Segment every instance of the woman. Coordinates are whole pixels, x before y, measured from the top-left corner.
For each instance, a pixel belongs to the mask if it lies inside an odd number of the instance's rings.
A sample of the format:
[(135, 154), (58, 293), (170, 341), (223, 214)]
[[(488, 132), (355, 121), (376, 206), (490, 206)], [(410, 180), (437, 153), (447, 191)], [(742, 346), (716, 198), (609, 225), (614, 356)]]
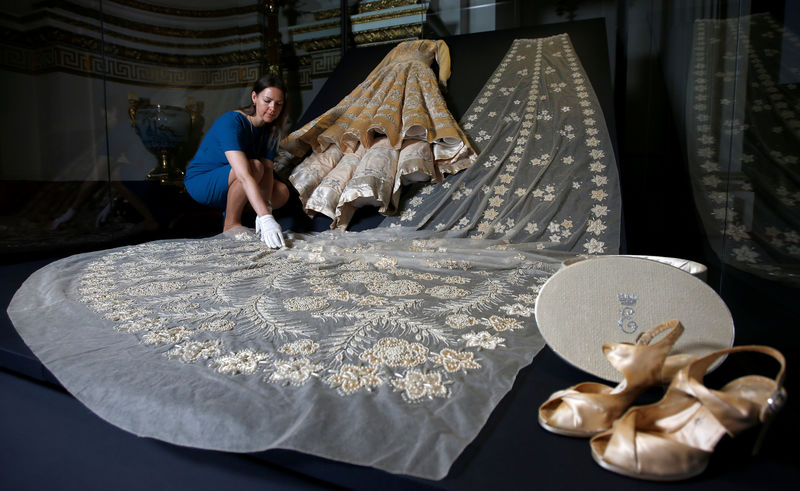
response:
[(252, 105), (225, 113), (217, 119), (204, 137), (196, 154), (188, 166), (184, 181), (186, 189), (193, 198), (200, 203), (224, 209), (225, 217), (223, 232), (241, 225), (242, 214), (248, 203), (257, 214), (255, 225), (256, 232), (269, 247), (276, 248), (285, 246), (281, 228), (272, 216), (272, 210), (279, 208), (288, 201), (289, 191), (286, 185), (273, 176), (273, 160), (276, 154), (281, 129), (288, 113), (284, 108), (286, 97), (285, 87), (279, 76), (270, 74), (260, 78), (254, 85), (251, 92)]

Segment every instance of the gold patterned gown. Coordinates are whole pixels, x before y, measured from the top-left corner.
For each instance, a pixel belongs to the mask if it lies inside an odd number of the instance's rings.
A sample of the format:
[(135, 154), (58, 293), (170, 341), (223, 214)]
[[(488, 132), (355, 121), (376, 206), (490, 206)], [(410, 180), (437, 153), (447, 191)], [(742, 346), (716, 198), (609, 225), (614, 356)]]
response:
[[(378, 206), (381, 213), (390, 214), (396, 210), (402, 186), (413, 182), (428, 181), (439, 182), (445, 173), (455, 173), (471, 165), (476, 155), (467, 138), (447, 108), (438, 86), (445, 87), (450, 75), (449, 49), (444, 41), (418, 40), (399, 43), (367, 77), (364, 81), (337, 105), (282, 140), (283, 148), (299, 158), (308, 155), (293, 171), (289, 179), (298, 191), (305, 210), (309, 214), (321, 213), (333, 219), (332, 228), (346, 229), (355, 209), (368, 205)], [(435, 59), (439, 66), (439, 81), (430, 66)]]

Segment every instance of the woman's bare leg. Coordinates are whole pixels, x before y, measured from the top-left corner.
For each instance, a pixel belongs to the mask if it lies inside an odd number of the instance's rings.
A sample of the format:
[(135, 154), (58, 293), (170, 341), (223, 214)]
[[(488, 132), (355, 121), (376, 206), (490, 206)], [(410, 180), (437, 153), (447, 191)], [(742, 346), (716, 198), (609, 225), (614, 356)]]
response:
[(223, 232), (234, 227), (241, 226), (242, 213), (247, 202), (247, 197), (244, 189), (239, 180), (234, 180), (229, 186), (226, 205)]
[[(240, 181), (236, 178), (235, 172), (232, 168), (229, 175), (229, 183), (227, 197), (226, 208), (223, 232), (238, 226), (242, 226), (242, 215), (246, 205), (248, 204), (248, 199), (244, 188)], [(250, 160), (250, 171), (254, 177), (258, 180), (263, 177), (264, 171), (264, 167), (260, 161), (256, 160)]]
[(290, 196), (288, 187), (282, 182), (274, 178), (273, 181), (272, 194), (271, 192), (272, 199), (271, 199), (274, 209), (278, 209), (285, 205), (288, 201)]

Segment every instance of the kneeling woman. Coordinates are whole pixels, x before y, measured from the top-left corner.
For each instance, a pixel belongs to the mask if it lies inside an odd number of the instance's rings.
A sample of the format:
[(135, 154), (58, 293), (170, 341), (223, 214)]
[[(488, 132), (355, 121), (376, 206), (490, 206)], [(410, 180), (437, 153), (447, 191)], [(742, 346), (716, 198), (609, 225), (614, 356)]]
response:
[(252, 105), (225, 113), (216, 120), (204, 137), (196, 154), (188, 165), (184, 181), (188, 193), (198, 202), (225, 210), (224, 231), (241, 225), (243, 209), (249, 203), (257, 215), (255, 224), (256, 232), (269, 247), (278, 248), (285, 245), (280, 226), (272, 216), (272, 210), (279, 208), (288, 201), (289, 193), (287, 186), (273, 175), (273, 162), (280, 138), (280, 132), (288, 112), (283, 110), (286, 93), (285, 87), (279, 76), (267, 75), (255, 82), (251, 93)]

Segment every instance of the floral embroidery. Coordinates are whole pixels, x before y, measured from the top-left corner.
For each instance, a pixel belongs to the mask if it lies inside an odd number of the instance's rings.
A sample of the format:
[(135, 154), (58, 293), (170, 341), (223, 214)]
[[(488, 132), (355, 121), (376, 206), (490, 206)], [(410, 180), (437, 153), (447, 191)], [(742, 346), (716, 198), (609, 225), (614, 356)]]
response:
[(488, 319), (487, 324), (493, 328), (498, 331), (503, 331), (521, 329), (523, 326), (516, 320), (512, 318), (501, 317), (497, 316), (493, 316)]
[(335, 388), (345, 395), (351, 394), (363, 388), (367, 390), (370, 390), (383, 384), (383, 380), (379, 377), (379, 367), (373, 366), (358, 366), (350, 364), (345, 364), (337, 372), (326, 379), (326, 381), (330, 386)]
[(528, 306), (523, 305), (519, 303), (508, 305), (501, 306), (502, 311), (509, 315), (516, 315), (526, 317), (530, 317), (534, 313), (534, 309)]
[(185, 363), (193, 363), (202, 358), (207, 359), (219, 356), (222, 352), (222, 342), (219, 340), (206, 340), (204, 341), (189, 341), (185, 343), (175, 345), (172, 349), (168, 351), (166, 355), (172, 359), (178, 359)]
[(122, 332), (131, 332), (129, 333), (139, 332), (144, 330), (155, 331), (159, 331), (165, 328), (167, 323), (166, 319), (158, 317), (153, 318), (138, 318), (138, 319), (122, 323), (116, 328)]
[(303, 311), (322, 310), (330, 305), (325, 297), (319, 297), (309, 296), (307, 297), (297, 297), (286, 299), (284, 302), (284, 307), (290, 311)]
[[(465, 206), (435, 209), (433, 217), (428, 209), (415, 215), (411, 225), (427, 227), (422, 220), (427, 220), (433, 230), (451, 229), (482, 238), (518, 237), (520, 241), (537, 242), (536, 247), (577, 248), (585, 243), (587, 234), (604, 240), (613, 232), (606, 222), (606, 214), (593, 216), (596, 220), (592, 228), (564, 226), (556, 211), (551, 220), (561, 228), (557, 231), (551, 230), (548, 222), (538, 223), (528, 218), (509, 216), (509, 207), (528, 209), (517, 205), (522, 201), (534, 200), (555, 205), (561, 193), (570, 194), (570, 190), (543, 180), (552, 167), (581, 164), (585, 161), (592, 174), (572, 181), (572, 193), (596, 201), (608, 201), (617, 184), (613, 166), (605, 165), (613, 157), (597, 101), (593, 98), (581, 66), (567, 37), (550, 40), (522, 41), (514, 44), (515, 49), (529, 49), (533, 58), (532, 65), (519, 66), (517, 74), (529, 73), (527, 90), (524, 84), (516, 87), (499, 87), (496, 94), (487, 94), (480, 110), (492, 116), (490, 106), (500, 101), (515, 108), (500, 115), (507, 125), (502, 140), (508, 143), (507, 151), (501, 153), (493, 147), (492, 153), (484, 153), (477, 162), (487, 168), (498, 169), (493, 178), (487, 179), (485, 174), (475, 173), (457, 183), (458, 191), (447, 196), (453, 202), (472, 196), (476, 202), (481, 198), (483, 207), (475, 211)], [(501, 141), (490, 118), (474, 118), (467, 133), (477, 142), (492, 138)], [(578, 97), (581, 109), (577, 112), (572, 104), (550, 107), (547, 101), (552, 101), (552, 91), (569, 92), (562, 98)], [(551, 56), (553, 49), (562, 49), (566, 62), (566, 73), (555, 68), (562, 62), (553, 64), (543, 56), (543, 47), (547, 47)], [(532, 177), (527, 169), (517, 175), (518, 164), (524, 162), (536, 168), (537, 177)], [(426, 205), (421, 199), (403, 206), (401, 214)], [(486, 196), (480, 198), (469, 193), (467, 187), (476, 182)], [(463, 214), (456, 228), (449, 222), (453, 216), (449, 211)], [(535, 149), (527, 145), (532, 134), (539, 143)], [(501, 73), (513, 65), (508, 64), (497, 69)], [(580, 216), (589, 216), (587, 211), (580, 211)], [(560, 135), (554, 141), (549, 134)], [(388, 226), (395, 224), (390, 217)], [(584, 184), (593, 183), (593, 189)], [(533, 128), (536, 120), (540, 127)]]
[(368, 289), (373, 293), (377, 295), (400, 296), (416, 295), (423, 291), (423, 287), (419, 283), (409, 280), (396, 280), (398, 281), (382, 282), (374, 282), (367, 284)]
[(303, 355), (310, 355), (315, 353), (319, 348), (319, 344), (310, 339), (302, 339), (297, 341), (283, 345), (279, 348), (279, 352), (294, 356)]
[(444, 282), (448, 284), (458, 284), (463, 285), (467, 284), (471, 282), (471, 279), (465, 277), (453, 275), (454, 276), (448, 276), (443, 279)]
[[(144, 308), (132, 308), (128, 310), (118, 310), (114, 309), (102, 315), (105, 319), (117, 322), (131, 321), (140, 319), (145, 316), (152, 313), (152, 310)], [(105, 310), (105, 306), (98, 306), (98, 310)]]
[(142, 285), (134, 286), (127, 289), (122, 293), (133, 296), (155, 296), (173, 292), (180, 289), (181, 285), (176, 282), (149, 282)]
[(301, 385), (308, 381), (310, 377), (323, 368), (321, 364), (314, 363), (308, 358), (302, 357), (286, 361), (282, 360), (273, 362), (273, 366), (275, 370), (267, 379), (271, 382), (275, 382), (286, 381), (293, 385)]
[(215, 319), (210, 321), (202, 322), (198, 325), (198, 330), (202, 330), (218, 332), (227, 331), (233, 330), (236, 324), (232, 321), (224, 319)]
[(605, 250), (604, 243), (593, 238), (588, 241), (584, 244), (584, 247), (589, 254), (602, 254)]
[(355, 297), (355, 300), (358, 305), (373, 306), (379, 306), (384, 305), (389, 302), (385, 297), (381, 297), (373, 295), (369, 295), (365, 296), (361, 296)]
[(447, 372), (465, 371), (469, 369), (476, 369), (482, 367), (474, 359), (474, 353), (470, 352), (458, 352), (448, 348), (446, 348), (439, 353), (431, 356), (431, 361), (437, 365), (443, 366)]
[[(529, 342), (532, 311), (538, 289), (557, 266), (519, 251), (505, 240), (495, 241), (474, 252), (461, 250), (459, 243), (435, 239), (408, 240), (388, 233), (385, 240), (358, 243), (346, 234), (333, 234), (323, 240), (296, 239), (291, 249), (270, 252), (251, 234), (243, 241), (225, 237), (185, 243), (156, 242), (124, 249), (91, 261), (80, 279), (80, 300), (115, 328), (160, 351), (176, 363), (203, 363), (213, 376), (250, 376), (274, 390), (289, 391), (298, 384), (337, 392), (344, 397), (372, 391), (410, 402), (451, 396), (451, 389), (481, 376), (483, 362), (472, 353), (482, 349), (486, 358), (519, 341)], [(505, 86), (515, 111), (495, 115), (494, 125), (504, 116), (519, 129), (517, 133), (491, 137), (499, 144), (508, 137), (509, 148), (486, 155), (486, 161), (498, 167), (495, 180), (461, 183), (454, 179), (436, 186), (423, 186), (406, 205), (422, 206), (435, 189), (449, 190), (453, 198), (482, 192), (484, 209), (471, 210), (454, 219), (468, 234), (473, 226), (482, 234), (520, 232), (563, 240), (577, 229), (584, 234), (585, 216), (601, 220), (615, 211), (607, 198), (582, 215), (557, 214), (549, 218), (510, 216), (502, 208), (523, 199), (530, 208), (558, 200), (559, 188), (546, 177), (533, 184), (523, 176), (531, 159), (538, 159), (542, 173), (568, 159), (574, 169), (586, 167), (586, 139), (593, 135), (605, 142), (605, 133), (582, 134), (575, 103), (569, 113), (573, 125), (562, 125), (564, 142), (571, 136), (585, 150), (560, 153), (532, 137), (543, 132), (538, 115), (562, 122), (560, 107), (545, 109), (535, 88), (526, 95), (513, 85)], [(594, 174), (581, 179), (584, 191), (610, 189), (615, 181), (597, 178), (612, 160), (599, 154), (592, 166)], [(409, 224), (426, 214), (403, 209), (397, 223)], [(476, 124), (486, 137), (491, 132), (483, 125), (492, 118), (477, 118)], [(531, 61), (529, 78), (542, 76), (542, 69)], [(484, 95), (490, 101), (497, 100), (498, 91)], [(444, 230), (453, 227), (436, 222)], [(529, 43), (538, 50), (542, 43)], [(503, 262), (495, 266), (495, 256)]]
[(178, 343), (192, 336), (194, 332), (182, 327), (177, 327), (165, 330), (152, 331), (147, 333), (143, 336), (142, 341), (145, 344), (173, 344)]
[(453, 328), (457, 329), (461, 329), (472, 326), (477, 325), (479, 321), (474, 317), (467, 314), (453, 314), (448, 317), (446, 321), (447, 325)]
[(389, 277), (386, 273), (371, 271), (355, 271), (343, 273), (340, 277), (340, 281), (344, 282), (365, 283), (367, 284), (372, 283), (384, 283), (388, 281)]
[(220, 373), (234, 375), (242, 374), (249, 375), (255, 373), (258, 369), (259, 365), (270, 359), (269, 353), (259, 352), (248, 348), (243, 350), (214, 358), (210, 364), (211, 367), (216, 369)]
[(448, 391), (443, 382), (441, 373), (437, 371), (426, 373), (416, 370), (408, 370), (403, 376), (398, 375), (399, 378), (392, 380), (392, 384), (395, 391), (402, 392), (403, 398), (410, 402), (417, 402), (424, 398), (445, 397), (448, 395)]
[(466, 347), (476, 347), (493, 350), (499, 346), (503, 346), (502, 344), (505, 340), (505, 338), (495, 336), (486, 331), (482, 331), (477, 333), (472, 332), (462, 335), (460, 339), (466, 341)]
[(448, 299), (456, 298), (465, 296), (469, 294), (468, 290), (461, 289), (453, 286), (447, 285), (441, 285), (439, 286), (433, 287), (426, 290), (426, 293), (437, 298)]
[(406, 340), (390, 337), (381, 339), (374, 346), (363, 353), (360, 358), (372, 365), (384, 365), (392, 367), (410, 367), (425, 363), (428, 352), (428, 348), (421, 344), (417, 343), (410, 343)]

